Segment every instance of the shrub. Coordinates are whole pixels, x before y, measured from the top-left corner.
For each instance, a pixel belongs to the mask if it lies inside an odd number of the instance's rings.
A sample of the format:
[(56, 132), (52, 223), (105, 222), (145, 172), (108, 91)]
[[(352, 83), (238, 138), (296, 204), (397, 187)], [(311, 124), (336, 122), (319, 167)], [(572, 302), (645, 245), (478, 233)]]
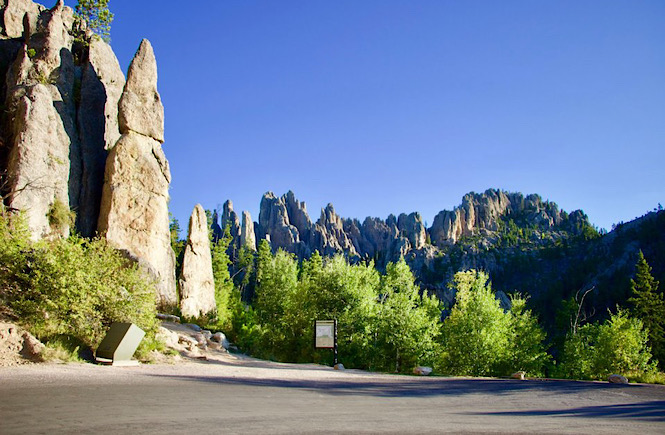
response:
[(30, 242), (29, 234), (19, 215), (13, 218), (0, 215), (0, 302), (34, 334), (43, 340), (55, 339), (80, 343), (96, 349), (112, 322), (132, 322), (148, 332), (143, 349), (149, 348), (156, 328), (154, 285), (138, 267), (102, 239), (86, 240), (76, 236), (50, 241)]
[(587, 324), (580, 327), (576, 334), (570, 334), (564, 344), (563, 354), (558, 369), (557, 375), (561, 377), (580, 379), (604, 379), (611, 373), (639, 375), (655, 371), (655, 366), (651, 359), (651, 352), (647, 344), (648, 338), (648, 333), (643, 327), (642, 321), (628, 316), (627, 312), (619, 309), (616, 314), (611, 314), (610, 318), (601, 324)]

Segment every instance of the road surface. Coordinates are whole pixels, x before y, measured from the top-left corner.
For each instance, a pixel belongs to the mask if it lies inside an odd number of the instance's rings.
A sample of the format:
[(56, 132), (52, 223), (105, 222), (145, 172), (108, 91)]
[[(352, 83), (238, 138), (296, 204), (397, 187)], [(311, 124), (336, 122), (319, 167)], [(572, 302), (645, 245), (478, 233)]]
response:
[(146, 365), (138, 367), (106, 367), (83, 364), (0, 367), (0, 434), (50, 434), (125, 433), (130, 434), (297, 433), (540, 433), (665, 434), (665, 386), (617, 385), (590, 382), (419, 377), (375, 374), (351, 370), (340, 372), (322, 366), (278, 364), (227, 355), (211, 361), (185, 362), (174, 365)]

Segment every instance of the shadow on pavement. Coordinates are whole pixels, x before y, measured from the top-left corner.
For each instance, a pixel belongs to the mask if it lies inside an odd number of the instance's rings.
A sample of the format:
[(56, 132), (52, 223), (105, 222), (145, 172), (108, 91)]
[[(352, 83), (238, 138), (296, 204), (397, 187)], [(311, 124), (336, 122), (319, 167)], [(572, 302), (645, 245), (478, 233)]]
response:
[(517, 411), (492, 412), (474, 413), (467, 413), (467, 415), (488, 415), (511, 416), (551, 416), (572, 417), (595, 418), (622, 418), (637, 419), (651, 421), (665, 421), (665, 401), (651, 401), (637, 403), (593, 406), (581, 407), (564, 410), (539, 410)]
[[(309, 390), (331, 395), (347, 395), (385, 397), (423, 397), (485, 393), (498, 396), (522, 391), (543, 392), (550, 394), (576, 394), (591, 390), (596, 392), (624, 390), (633, 391), (647, 387), (639, 385), (626, 385), (577, 381), (541, 380), (520, 381), (516, 380), (492, 379), (428, 378), (397, 376), (386, 376), (379, 380), (368, 380), (360, 378), (351, 380), (308, 380), (213, 376), (159, 375), (147, 375), (176, 380), (210, 383), (224, 385), (235, 385)], [(665, 389), (661, 389), (653, 394), (661, 397), (665, 396)]]

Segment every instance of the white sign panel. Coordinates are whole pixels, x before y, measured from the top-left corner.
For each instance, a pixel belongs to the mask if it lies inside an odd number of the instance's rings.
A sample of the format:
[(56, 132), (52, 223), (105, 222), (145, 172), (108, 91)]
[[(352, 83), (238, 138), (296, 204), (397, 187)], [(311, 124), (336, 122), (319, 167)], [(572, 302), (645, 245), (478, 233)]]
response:
[(315, 321), (315, 348), (334, 348), (335, 336), (335, 323), (333, 319), (329, 321)]

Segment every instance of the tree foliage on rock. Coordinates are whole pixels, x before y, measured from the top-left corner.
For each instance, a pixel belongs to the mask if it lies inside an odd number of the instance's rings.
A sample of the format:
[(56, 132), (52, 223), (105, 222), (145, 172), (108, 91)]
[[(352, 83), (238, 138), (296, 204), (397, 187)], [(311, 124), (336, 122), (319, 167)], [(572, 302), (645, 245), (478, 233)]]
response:
[(75, 14), (78, 20), (86, 23), (87, 28), (91, 30), (105, 41), (110, 43), (110, 27), (114, 17), (114, 14), (108, 9), (109, 0), (79, 0), (77, 5), (75, 8)]

